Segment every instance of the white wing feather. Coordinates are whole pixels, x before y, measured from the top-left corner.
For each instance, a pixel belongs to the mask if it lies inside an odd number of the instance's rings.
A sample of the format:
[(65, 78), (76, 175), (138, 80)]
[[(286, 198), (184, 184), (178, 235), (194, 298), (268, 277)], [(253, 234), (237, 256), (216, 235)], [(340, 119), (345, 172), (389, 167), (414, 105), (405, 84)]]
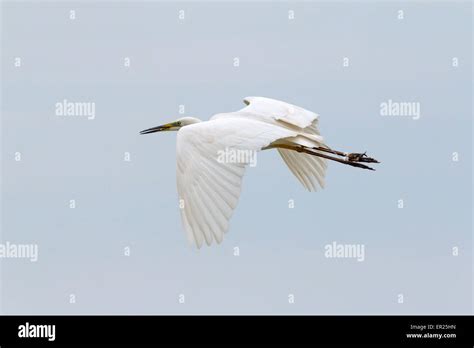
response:
[(251, 157), (243, 156), (238, 163), (230, 163), (225, 161), (219, 161), (219, 157), (225, 152), (247, 150), (251, 154), (258, 151), (279, 139), (296, 136), (293, 131), (250, 119), (241, 119), (214, 120), (186, 126), (178, 131), (177, 142), (177, 187), (182, 208), (181, 213), (183, 223), (189, 241), (195, 242), (199, 249), (205, 240), (209, 246), (214, 239), (219, 244), (222, 240), (224, 234), (227, 230), (230, 217), (237, 205), (240, 193), (242, 177)]
[(277, 100), (263, 97), (246, 97), (243, 102), (248, 105), (239, 112), (246, 112), (274, 119), (278, 121), (282, 121), (298, 127), (302, 129), (311, 126), (319, 117), (316, 113), (312, 112), (298, 106)]
[[(181, 201), (181, 214), (184, 227), (189, 241), (196, 244), (200, 249), (204, 241), (209, 245), (215, 240), (219, 244), (223, 239), (223, 235), (228, 229), (230, 218), (237, 205), (240, 193), (242, 178), (249, 159), (234, 163), (218, 161), (219, 155), (228, 151), (248, 150), (256, 152), (279, 142), (296, 145), (315, 146), (324, 146), (323, 139), (320, 135), (318, 127), (318, 115), (303, 108), (280, 101), (261, 97), (248, 97), (243, 100), (248, 105), (239, 111), (214, 115), (209, 121), (185, 126), (178, 131), (177, 144), (177, 184), (179, 197)], [(324, 178), (327, 165), (325, 159), (306, 154), (279, 148), (278, 151), (289, 168), (306, 189), (313, 192), (319, 186), (324, 188)]]
[[(244, 102), (247, 106), (237, 112), (214, 115), (211, 119), (219, 119), (232, 117), (237, 118), (249, 118), (272, 124), (279, 127), (292, 130), (298, 134), (297, 137), (286, 139), (282, 142), (287, 144), (298, 145), (303, 145), (308, 147), (325, 146), (323, 136), (321, 138), (318, 123), (319, 115), (303, 108), (281, 101), (263, 97), (245, 97)], [(277, 149), (290, 170), (306, 189), (310, 191), (316, 191), (319, 185), (322, 189), (325, 185), (324, 181), (327, 164), (324, 158), (312, 156), (304, 153), (300, 153), (284, 149)]]

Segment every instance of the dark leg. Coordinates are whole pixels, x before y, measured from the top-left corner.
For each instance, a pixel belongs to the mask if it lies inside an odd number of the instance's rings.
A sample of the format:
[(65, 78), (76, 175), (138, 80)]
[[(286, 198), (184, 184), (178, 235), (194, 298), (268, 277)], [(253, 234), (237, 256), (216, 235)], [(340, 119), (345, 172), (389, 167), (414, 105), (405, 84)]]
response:
[(317, 147), (313, 147), (312, 149), (326, 152), (338, 155), (338, 156), (342, 156), (347, 157), (348, 160), (352, 162), (356, 162), (377, 163), (381, 163), (375, 159), (371, 158), (366, 155), (366, 152), (362, 153), (347, 153), (330, 149), (329, 148)]
[[(357, 161), (358, 157), (353, 156), (352, 161), (350, 155), (360, 155), (358, 154), (343, 154), (349, 158), (347, 159), (343, 159), (331, 156), (321, 153), (314, 151), (316, 150), (320, 150), (320, 148), (309, 148), (304, 146), (298, 145), (294, 145), (279, 144), (273, 146), (275, 147), (282, 148), (296, 151), (306, 153), (311, 155), (320, 157), (337, 162), (355, 167), (371, 170), (375, 170), (368, 166), (364, 165), (358, 162), (364, 162), (362, 161)], [(328, 152), (336, 154), (333, 150), (324, 148), (325, 152)], [(368, 159), (372, 160), (372, 163), (378, 163), (377, 161), (367, 157)]]

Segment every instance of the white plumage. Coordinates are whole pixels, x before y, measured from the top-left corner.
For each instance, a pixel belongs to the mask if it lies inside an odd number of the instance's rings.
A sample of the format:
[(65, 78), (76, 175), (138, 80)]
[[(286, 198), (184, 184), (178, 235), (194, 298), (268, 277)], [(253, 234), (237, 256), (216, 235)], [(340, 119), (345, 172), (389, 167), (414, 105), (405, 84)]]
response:
[[(236, 112), (217, 114), (206, 122), (192, 124), (179, 130), (177, 138), (177, 184), (179, 197), (182, 201), (181, 217), (189, 241), (201, 247), (204, 240), (209, 246), (214, 239), (219, 243), (223, 240), (224, 234), (228, 229), (229, 220), (238, 202), (243, 177), (247, 163), (220, 163), (216, 160), (219, 152), (227, 149), (259, 151), (270, 146), (277, 141), (293, 142), (299, 140), (322, 145), (322, 138), (318, 135), (317, 126), (318, 115), (298, 107), (286, 103), (259, 97), (245, 98), (248, 106)], [(294, 174), (308, 190), (316, 190), (317, 183), (323, 187), (326, 164), (324, 159), (283, 149), (278, 149), (285, 162)]]
[[(248, 97), (243, 100), (248, 106), (235, 112), (217, 114), (208, 121), (202, 122), (197, 118), (185, 117), (165, 125), (148, 129), (140, 133), (146, 134), (158, 131), (178, 130), (176, 151), (177, 157), (177, 188), (180, 201), (182, 222), (189, 241), (196, 244), (199, 249), (205, 241), (209, 246), (214, 241), (221, 243), (228, 229), (231, 216), (238, 203), (242, 180), (248, 160), (222, 162), (217, 160), (219, 153), (223, 151), (240, 151), (255, 152), (272, 148), (276, 148), (291, 171), (307, 190), (316, 191), (318, 187), (323, 187), (327, 164), (323, 154), (310, 152), (306, 149), (322, 148), (329, 149), (324, 143), (318, 128), (318, 115), (302, 108), (285, 102), (262, 97)], [(306, 152), (300, 152), (299, 148), (304, 148)]]

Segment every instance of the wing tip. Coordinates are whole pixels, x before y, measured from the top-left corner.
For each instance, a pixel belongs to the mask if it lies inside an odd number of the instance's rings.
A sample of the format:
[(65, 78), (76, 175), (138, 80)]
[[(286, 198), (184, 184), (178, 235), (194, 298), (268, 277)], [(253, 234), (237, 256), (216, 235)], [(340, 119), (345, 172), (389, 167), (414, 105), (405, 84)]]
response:
[(243, 99), (244, 104), (248, 106), (249, 104), (250, 106), (250, 104), (255, 97), (251, 96), (248, 96)]

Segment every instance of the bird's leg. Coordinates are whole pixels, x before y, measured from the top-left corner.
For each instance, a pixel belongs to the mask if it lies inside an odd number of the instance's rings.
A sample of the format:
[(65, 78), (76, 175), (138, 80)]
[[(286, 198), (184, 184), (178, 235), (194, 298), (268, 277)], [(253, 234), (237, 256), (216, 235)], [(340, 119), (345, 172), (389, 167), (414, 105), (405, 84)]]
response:
[(325, 152), (331, 153), (340, 156), (346, 157), (348, 161), (353, 162), (377, 163), (381, 163), (380, 162), (373, 158), (366, 156), (366, 152), (362, 153), (347, 153), (330, 149), (331, 148), (319, 147), (313, 147), (312, 149)]
[(350, 154), (343, 152), (334, 150), (327, 147), (313, 147), (312, 149), (316, 150), (331, 153), (340, 156), (346, 157)]
[(374, 169), (370, 167), (357, 162), (352, 161), (331, 156), (321, 153), (315, 151), (311, 148), (300, 145), (299, 146), (295, 145), (281, 144), (273, 145), (273, 147), (275, 147), (287, 149), (305, 153), (315, 156), (320, 157), (341, 163), (352, 166), (356, 167), (370, 170), (374, 170)]

